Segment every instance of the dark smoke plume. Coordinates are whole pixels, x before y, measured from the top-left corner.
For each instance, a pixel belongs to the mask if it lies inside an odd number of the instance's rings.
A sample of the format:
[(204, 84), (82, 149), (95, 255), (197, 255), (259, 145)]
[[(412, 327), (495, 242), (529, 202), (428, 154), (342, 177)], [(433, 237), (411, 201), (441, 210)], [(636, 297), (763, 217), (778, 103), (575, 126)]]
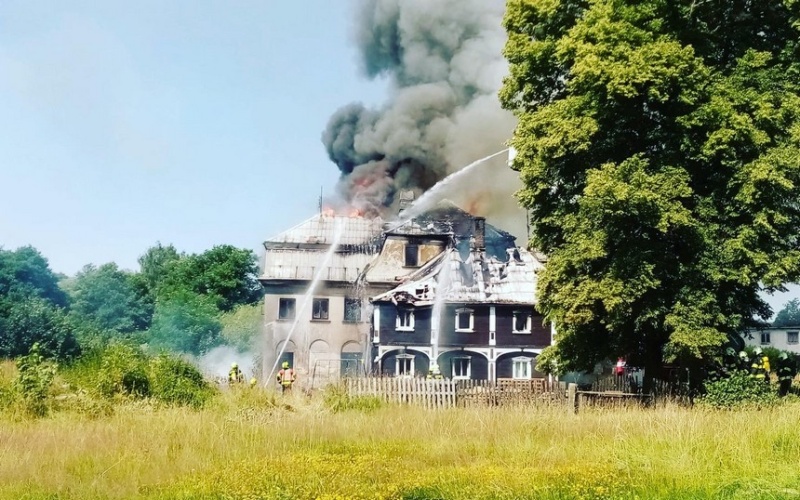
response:
[[(392, 86), (389, 101), (379, 109), (369, 109), (357, 103), (342, 107), (331, 117), (322, 138), (330, 157), (343, 174), (337, 190), (346, 203), (372, 213), (383, 213), (394, 202), (397, 192), (410, 189), (420, 193), (451, 173), (479, 158), (503, 149), (513, 130), (515, 118), (500, 107), (497, 94), (508, 68), (501, 52), (506, 36), (501, 24), (504, 0), (365, 0), (358, 3), (355, 36), (364, 71), (369, 78), (386, 77)], [(492, 171), (492, 182), (510, 183), (506, 199), (518, 182), (499, 158), (501, 174)], [(475, 189), (474, 193), (460, 193), (469, 205), (486, 197), (485, 189)], [(496, 202), (516, 205), (512, 198)]]

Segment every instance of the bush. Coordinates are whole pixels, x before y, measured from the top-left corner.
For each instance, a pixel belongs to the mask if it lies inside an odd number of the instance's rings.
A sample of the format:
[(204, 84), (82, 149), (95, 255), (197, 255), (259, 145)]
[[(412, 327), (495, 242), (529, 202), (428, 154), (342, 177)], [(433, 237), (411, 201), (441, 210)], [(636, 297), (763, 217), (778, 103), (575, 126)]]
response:
[(353, 410), (365, 412), (371, 412), (378, 409), (383, 406), (383, 401), (379, 398), (375, 396), (351, 396), (342, 385), (329, 385), (324, 392), (324, 400), (325, 406), (335, 413), (349, 410)]
[(111, 343), (99, 352), (99, 369), (97, 370), (96, 387), (101, 394), (107, 397), (118, 395), (123, 395), (135, 397), (146, 397), (150, 395), (150, 381), (148, 377), (148, 368), (147, 357), (136, 347), (122, 343)]
[(50, 391), (57, 367), (53, 363), (46, 361), (40, 353), (39, 344), (34, 342), (28, 355), (18, 358), (17, 363), (18, 375), (14, 386), (21, 399), (27, 414), (36, 417), (44, 416), (49, 412)]
[(715, 381), (704, 383), (706, 393), (697, 401), (703, 405), (720, 409), (729, 409), (744, 406), (752, 406), (763, 407), (773, 405), (778, 402), (778, 396), (775, 390), (768, 384), (761, 380), (754, 379), (745, 371), (736, 371), (730, 377)]
[(213, 394), (213, 390), (196, 367), (190, 363), (182, 359), (163, 354), (151, 359), (150, 366), (151, 393), (154, 398), (162, 402), (172, 405), (186, 405), (195, 408), (201, 408)]

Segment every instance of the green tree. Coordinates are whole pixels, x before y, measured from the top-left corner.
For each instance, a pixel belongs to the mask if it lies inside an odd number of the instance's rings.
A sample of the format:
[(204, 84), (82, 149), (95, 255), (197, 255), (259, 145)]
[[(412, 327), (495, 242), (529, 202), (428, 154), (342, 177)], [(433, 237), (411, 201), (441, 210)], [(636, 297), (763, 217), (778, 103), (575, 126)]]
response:
[(795, 298), (788, 302), (781, 311), (778, 312), (772, 324), (775, 327), (800, 326), (800, 299)]
[(218, 317), (222, 326), (221, 333), (221, 340), (227, 345), (235, 347), (241, 351), (247, 351), (255, 347), (256, 341), (261, 330), (261, 326), (263, 319), (260, 302), (256, 304), (247, 304), (238, 306), (231, 311), (223, 313)]
[(177, 251), (173, 245), (164, 246), (159, 242), (154, 246), (149, 248), (138, 260), (140, 267), (140, 271), (137, 276), (142, 286), (149, 292), (152, 297), (156, 297), (158, 289), (170, 273), (172, 269), (184, 256)]
[(519, 151), (513, 163), (524, 184), (518, 198), (530, 211), (533, 244), (550, 258), (538, 281), (539, 308), (557, 327), (559, 344), (552, 349), (560, 369), (585, 369), (602, 359), (622, 355), (647, 368), (648, 384), (664, 358), (701, 361), (717, 354), (720, 345), (759, 318), (769, 319), (771, 311), (758, 292), (779, 290), (800, 277), (800, 253), (796, 228), (800, 226), (800, 120), (798, 27), (800, 2), (779, 0), (712, 2), (650, 0), (636, 1), (509, 0), (504, 23), (509, 36), (505, 50), (511, 68), (500, 94), (502, 104), (520, 119), (511, 144)]
[(23, 300), (28, 297), (39, 297), (57, 306), (66, 306), (67, 302), (66, 294), (58, 287), (58, 278), (49, 267), (48, 261), (34, 247), (26, 246), (13, 251), (4, 250), (0, 247), (0, 299), (15, 300), (13, 301)]
[(219, 335), (222, 327), (217, 317), (219, 312), (212, 298), (196, 294), (190, 291), (183, 290), (175, 292), (167, 298), (161, 299), (157, 302), (149, 335), (151, 345), (157, 349), (165, 349), (176, 352), (182, 352), (196, 354), (202, 354), (219, 344)]
[(90, 322), (100, 329), (123, 333), (129, 333), (147, 328), (152, 314), (152, 309), (142, 294), (136, 287), (133, 274), (119, 270), (116, 264), (110, 263), (97, 267), (89, 264), (78, 273), (68, 289), (72, 312), (81, 321)]
[(221, 311), (230, 311), (238, 305), (255, 303), (261, 296), (261, 286), (257, 279), (258, 268), (255, 255), (251, 250), (239, 249), (230, 245), (220, 245), (197, 255), (188, 256), (175, 263), (159, 289), (159, 297), (181, 292), (186, 290), (211, 298)]
[(80, 350), (74, 331), (63, 310), (38, 297), (32, 297), (25, 300), (6, 303), (0, 312), (0, 357), (15, 357), (27, 354), (32, 348), (34, 344), (38, 344), (37, 348), (45, 357), (70, 358), (79, 354)]

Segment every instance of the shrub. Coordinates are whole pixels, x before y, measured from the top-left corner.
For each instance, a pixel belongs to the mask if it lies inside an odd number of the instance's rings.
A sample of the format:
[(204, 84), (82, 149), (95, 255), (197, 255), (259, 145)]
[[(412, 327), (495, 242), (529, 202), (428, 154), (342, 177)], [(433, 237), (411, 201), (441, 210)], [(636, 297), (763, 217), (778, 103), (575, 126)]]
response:
[(383, 405), (383, 401), (379, 398), (375, 396), (351, 396), (342, 385), (330, 385), (325, 390), (323, 399), (326, 407), (330, 409), (332, 412), (336, 413), (348, 410), (353, 410), (365, 412), (370, 412), (378, 409)]
[(54, 363), (45, 360), (40, 353), (39, 344), (35, 342), (30, 349), (30, 353), (17, 359), (18, 376), (15, 385), (16, 390), (22, 400), (26, 413), (35, 417), (45, 416), (49, 412), (50, 391), (56, 371), (56, 367)]
[(136, 397), (146, 397), (150, 395), (150, 381), (148, 377), (147, 357), (138, 348), (122, 343), (111, 343), (99, 352), (100, 361), (96, 381), (96, 387), (101, 394), (108, 397), (119, 395), (124, 395)]
[(213, 394), (213, 390), (197, 368), (185, 360), (164, 354), (151, 359), (150, 364), (151, 393), (154, 398), (162, 402), (172, 405), (186, 405), (195, 408), (201, 408)]
[(704, 386), (706, 393), (698, 400), (701, 404), (720, 409), (728, 409), (748, 405), (763, 407), (775, 404), (779, 400), (776, 391), (768, 384), (761, 380), (754, 379), (745, 371), (736, 371), (730, 377), (710, 382), (706, 382)]

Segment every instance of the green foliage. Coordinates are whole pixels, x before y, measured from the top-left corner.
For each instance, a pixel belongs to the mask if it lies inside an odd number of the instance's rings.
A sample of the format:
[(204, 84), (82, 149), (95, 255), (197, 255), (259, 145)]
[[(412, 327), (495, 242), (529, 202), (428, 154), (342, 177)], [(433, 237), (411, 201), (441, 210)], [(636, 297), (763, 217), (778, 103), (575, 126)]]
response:
[(731, 409), (745, 406), (766, 407), (778, 403), (778, 396), (775, 390), (769, 384), (751, 377), (747, 371), (736, 371), (729, 377), (714, 381), (704, 383), (705, 393), (698, 401), (702, 405), (718, 409)]
[(30, 246), (25, 246), (13, 251), (8, 251), (0, 248), (0, 298), (12, 298), (18, 301), (28, 297), (38, 297), (56, 306), (66, 306), (67, 298), (64, 292), (59, 288), (57, 276), (52, 272), (46, 259), (34, 248)]
[(778, 312), (772, 324), (773, 327), (777, 327), (800, 326), (800, 299), (795, 298), (788, 302), (781, 311)]
[(140, 272), (138, 275), (144, 289), (148, 291), (152, 297), (156, 297), (158, 289), (174, 267), (183, 257), (172, 245), (163, 246), (159, 241), (156, 245), (148, 249), (138, 260), (140, 267)]
[(19, 357), (16, 363), (18, 371), (18, 376), (14, 386), (22, 401), (25, 409), (28, 414), (35, 417), (42, 417), (48, 414), (50, 401), (50, 391), (56, 371), (56, 365), (46, 360), (42, 355), (38, 344), (34, 342), (28, 355)]
[(665, 358), (690, 363), (712, 359), (726, 340), (772, 312), (758, 292), (778, 290), (800, 278), (800, 254), (796, 232), (800, 219), (796, 204), (800, 189), (800, 53), (795, 49), (800, 29), (799, 2), (720, 2), (602, 0), (590, 3), (571, 0), (509, 0), (504, 24), (509, 36), (504, 52), (511, 66), (499, 99), (520, 120), (511, 143), (518, 152), (513, 164), (524, 184), (518, 199), (531, 212), (532, 244), (550, 258), (538, 281), (539, 308), (556, 326), (559, 336), (556, 362), (563, 370), (587, 370), (597, 362), (620, 355), (654, 373)]
[(189, 291), (210, 298), (220, 311), (230, 311), (238, 305), (256, 303), (261, 296), (261, 286), (257, 279), (256, 255), (250, 250), (238, 249), (229, 245), (219, 245), (201, 254), (184, 257), (172, 265), (169, 272), (162, 282), (158, 291), (158, 297), (170, 297)]
[(97, 352), (93, 362), (88, 362), (86, 367), (90, 370), (97, 366), (95, 378), (96, 389), (104, 396), (111, 397), (119, 395), (134, 397), (145, 397), (151, 395), (151, 383), (148, 372), (148, 360), (145, 354), (138, 348), (125, 343), (115, 342), (110, 344), (102, 350)]
[(112, 331), (122, 333), (129, 333), (146, 328), (149, 324), (152, 309), (136, 287), (133, 274), (119, 270), (116, 264), (111, 263), (96, 267), (90, 264), (82, 269), (71, 283), (68, 290), (72, 313), (76, 315), (79, 321), (92, 323), (101, 331)]
[(0, 357), (15, 357), (25, 354), (36, 344), (43, 355), (63, 359), (71, 358), (79, 354), (80, 349), (71, 324), (62, 309), (41, 298), (35, 297), (30, 297), (20, 301), (6, 302), (4, 306), (0, 304)]
[(339, 385), (330, 385), (325, 388), (323, 398), (325, 406), (334, 413), (337, 413), (350, 410), (358, 411), (368, 413), (372, 412), (384, 406), (383, 402), (379, 397), (373, 396), (351, 396), (343, 386)]
[(218, 311), (212, 298), (203, 296), (187, 291), (174, 292), (169, 298), (161, 299), (156, 304), (152, 327), (149, 332), (149, 339), (153, 348), (195, 354), (202, 354), (219, 344), (219, 335), (222, 327), (217, 317)]
[(261, 326), (263, 319), (260, 302), (252, 305), (247, 304), (238, 306), (231, 311), (222, 313), (219, 318), (221, 325), (221, 339), (224, 344), (234, 347), (243, 352), (249, 351), (253, 347), (261, 332)]
[(201, 408), (214, 393), (212, 389), (197, 368), (189, 362), (176, 357), (162, 354), (150, 360), (150, 373), (152, 396), (159, 401), (171, 405), (189, 406), (195, 408)]

